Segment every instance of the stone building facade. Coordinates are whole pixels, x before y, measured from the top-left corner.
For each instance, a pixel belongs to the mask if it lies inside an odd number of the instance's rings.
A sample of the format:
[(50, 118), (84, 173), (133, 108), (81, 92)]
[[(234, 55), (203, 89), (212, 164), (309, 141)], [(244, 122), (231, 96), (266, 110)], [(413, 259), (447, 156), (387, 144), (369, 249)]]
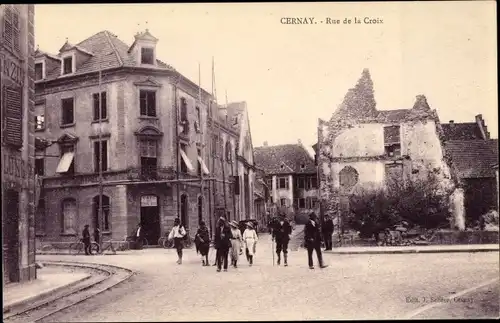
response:
[[(37, 50), (36, 55), (36, 105), (37, 135), (44, 143), (36, 153), (37, 172), (43, 177), (43, 192), (39, 202), (37, 218), (37, 236), (42, 241), (73, 241), (87, 223), (92, 228), (100, 227), (104, 240), (121, 240), (132, 233), (140, 222), (149, 244), (153, 244), (172, 227), (175, 218), (179, 217), (193, 236), (200, 220), (213, 224), (218, 203), (212, 187), (223, 180), (214, 169), (211, 134), (230, 133), (236, 144), (240, 137), (212, 117), (220, 112), (212, 96), (196, 84), (156, 57), (156, 45), (159, 40), (147, 31), (136, 35), (133, 44), (129, 46), (108, 31), (102, 31), (75, 45), (66, 42), (56, 56)], [(102, 216), (99, 216), (99, 173), (103, 181)]]
[(34, 48), (34, 5), (1, 5), (0, 10), (0, 23), (2, 34), (0, 49), (0, 76), (2, 125), (2, 236), (3, 244), (2, 261), (3, 283), (16, 282), (36, 279), (35, 256), (34, 213), (34, 203), (36, 191), (36, 183), (33, 170), (34, 160), (34, 127), (33, 116), (34, 84), (34, 62), (33, 58)]
[(255, 151), (256, 165), (264, 171), (265, 175), (265, 181), (269, 190), (269, 198), (268, 207), (271, 217), (280, 214), (285, 214), (299, 223), (307, 221), (309, 212), (319, 212), (317, 172), (314, 161), (300, 141), (298, 144), (293, 144), (273, 146), (268, 146), (266, 142), (263, 147), (256, 147)]
[(322, 213), (330, 213), (339, 220), (345, 212), (349, 212), (348, 197), (358, 188), (383, 188), (392, 181), (402, 182), (424, 178), (432, 171), (441, 179), (443, 188), (452, 189), (455, 182), (447, 162), (446, 152), (443, 148), (444, 137), (436, 111), (430, 108), (424, 95), (418, 95), (412, 109), (386, 110), (376, 110), (373, 87), (369, 71), (365, 69), (356, 86), (348, 91), (342, 103), (329, 121), (319, 120), (317, 152), (317, 161), (319, 169)]

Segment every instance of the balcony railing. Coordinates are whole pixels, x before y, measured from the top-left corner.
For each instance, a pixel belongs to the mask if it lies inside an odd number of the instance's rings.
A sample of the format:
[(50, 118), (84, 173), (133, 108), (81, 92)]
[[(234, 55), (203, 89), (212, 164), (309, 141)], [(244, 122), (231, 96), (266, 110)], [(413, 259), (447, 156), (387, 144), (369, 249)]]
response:
[(143, 167), (129, 169), (128, 174), (128, 179), (134, 181), (150, 181), (167, 180), (171, 180), (175, 179), (175, 169), (172, 167), (165, 167), (145, 166), (141, 166)]

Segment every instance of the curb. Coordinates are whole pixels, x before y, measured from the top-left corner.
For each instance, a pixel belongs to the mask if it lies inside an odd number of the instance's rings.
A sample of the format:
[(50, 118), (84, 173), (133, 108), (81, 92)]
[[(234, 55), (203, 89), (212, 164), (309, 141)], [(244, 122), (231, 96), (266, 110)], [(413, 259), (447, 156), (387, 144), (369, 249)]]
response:
[[(50, 290), (45, 291), (39, 294), (8, 305), (3, 307), (3, 314), (10, 312), (14, 308), (19, 306), (23, 306), (29, 303), (37, 301), (44, 298), (50, 294), (59, 292), (65, 289), (70, 289), (80, 283), (91, 278), (93, 274), (90, 274), (85, 277), (79, 279), (68, 284), (60, 286)], [(52, 264), (44, 265), (47, 266), (52, 266)], [(58, 266), (57, 264), (53, 266)]]
[[(48, 260), (41, 262), (46, 266), (52, 266), (86, 268), (86, 269), (101, 270), (98, 266), (105, 266), (117, 268), (129, 272), (127, 275), (112, 285), (100, 291), (98, 291), (73, 304), (70, 304), (61, 309), (57, 310), (56, 312), (69, 307), (86, 300), (112, 288), (123, 282), (133, 276), (135, 272), (129, 269), (122, 267), (111, 265), (92, 263), (57, 261), (52, 261)], [(88, 276), (71, 283), (52, 290), (50, 291), (39, 294), (27, 300), (24, 300), (8, 306), (8, 308), (4, 308), (4, 315), (9, 313), (10, 310), (18, 306), (24, 306), (31, 302), (42, 300), (51, 293), (59, 292), (66, 289), (70, 292), (47, 302), (45, 305), (59, 300), (70, 295), (93, 287), (111, 278), (109, 277), (103, 279), (81, 289), (72, 291), (71, 288), (84, 281), (94, 276), (90, 273)], [(32, 309), (28, 308), (19, 313), (13, 315), (18, 315), (30, 310)]]
[(500, 249), (496, 248), (485, 248), (483, 249), (447, 249), (441, 250), (437, 249), (425, 250), (426, 249), (420, 250), (415, 249), (403, 250), (394, 250), (386, 251), (378, 250), (380, 251), (375, 250), (357, 251), (324, 251), (325, 254), (337, 254), (341, 255), (360, 254), (398, 254), (421, 253), (467, 253), (490, 252), (499, 252)]

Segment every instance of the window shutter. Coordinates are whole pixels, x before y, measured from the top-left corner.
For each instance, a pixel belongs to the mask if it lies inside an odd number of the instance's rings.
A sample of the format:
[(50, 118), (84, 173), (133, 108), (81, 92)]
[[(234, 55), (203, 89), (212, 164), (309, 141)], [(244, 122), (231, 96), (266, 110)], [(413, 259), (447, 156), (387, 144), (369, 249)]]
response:
[(22, 146), (23, 142), (22, 137), (22, 95), (21, 88), (16, 88), (4, 87), (4, 98), (5, 114), (4, 135), (3, 133), (4, 143), (16, 146)]
[(4, 28), (4, 42), (6, 43), (7, 47), (12, 48), (13, 40), (13, 31), (12, 18), (13, 14), (11, 9), (6, 7), (5, 11)]

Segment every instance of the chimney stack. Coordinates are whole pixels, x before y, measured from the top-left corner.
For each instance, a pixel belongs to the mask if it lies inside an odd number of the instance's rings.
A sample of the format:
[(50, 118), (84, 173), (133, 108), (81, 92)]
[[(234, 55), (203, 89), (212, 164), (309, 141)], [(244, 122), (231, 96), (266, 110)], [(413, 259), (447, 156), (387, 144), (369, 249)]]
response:
[(298, 144), (301, 145), (302, 145), (301, 139), (298, 139)]
[(264, 141), (263, 146), (266, 147), (268, 146), (268, 142), (266, 141)]
[(454, 123), (454, 120), (450, 120), (449, 123), (452, 124)]

